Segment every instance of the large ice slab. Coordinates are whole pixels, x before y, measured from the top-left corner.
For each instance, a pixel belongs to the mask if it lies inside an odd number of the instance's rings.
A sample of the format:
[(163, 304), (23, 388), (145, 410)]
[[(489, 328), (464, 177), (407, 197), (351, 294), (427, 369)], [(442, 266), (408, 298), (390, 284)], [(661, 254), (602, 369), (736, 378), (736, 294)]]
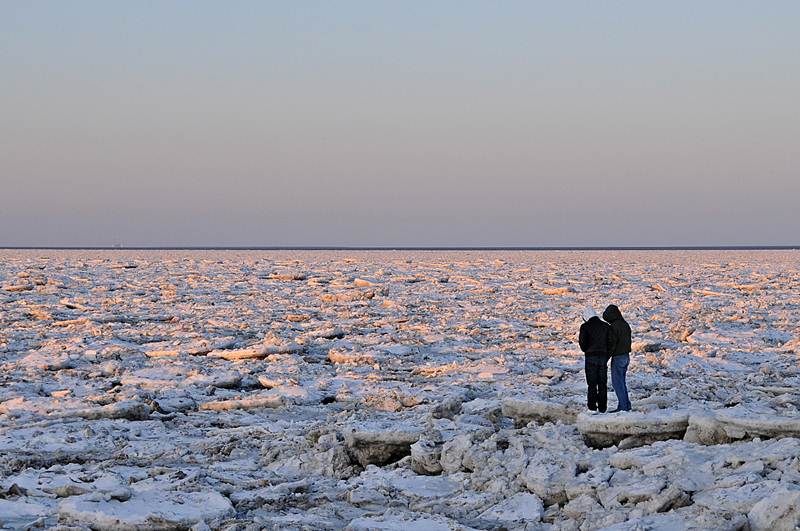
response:
[(66, 522), (87, 525), (93, 528), (120, 531), (135, 531), (189, 528), (196, 524), (232, 515), (234, 511), (230, 501), (216, 492), (179, 492), (154, 490), (135, 493), (128, 501), (107, 500), (90, 495), (78, 496), (68, 498), (59, 505), (59, 518)]
[(588, 444), (598, 447), (605, 447), (615, 445), (623, 445), (627, 447), (637, 446), (661, 440), (683, 438), (688, 427), (689, 411), (671, 410), (657, 410), (650, 412), (622, 412), (614, 414), (582, 413), (577, 416), (576, 426), (584, 437)]
[(721, 444), (758, 437), (771, 438), (793, 437), (800, 438), (800, 415), (794, 416), (776, 415), (741, 407), (710, 411), (702, 411), (692, 412), (689, 418), (688, 429), (685, 437), (687, 441), (696, 442), (703, 444)]

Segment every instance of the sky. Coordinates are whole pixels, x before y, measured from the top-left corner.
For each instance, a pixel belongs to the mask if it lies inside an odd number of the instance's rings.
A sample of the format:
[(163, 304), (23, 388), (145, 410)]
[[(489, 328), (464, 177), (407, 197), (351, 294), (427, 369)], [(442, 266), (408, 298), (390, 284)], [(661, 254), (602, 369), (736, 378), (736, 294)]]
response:
[(315, 1), (0, 1), (0, 246), (559, 246), (796, 245), (800, 237), (800, 1), (565, 2), (440, 0), (435, 2)]

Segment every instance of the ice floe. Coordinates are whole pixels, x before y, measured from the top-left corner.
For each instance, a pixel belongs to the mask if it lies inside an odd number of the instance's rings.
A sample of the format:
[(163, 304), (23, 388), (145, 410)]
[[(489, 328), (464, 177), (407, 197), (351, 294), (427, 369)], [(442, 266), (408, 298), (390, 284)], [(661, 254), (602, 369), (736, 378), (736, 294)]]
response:
[[(480, 252), (8, 251), (0, 254), (0, 528), (123, 529), (227, 529), (432, 530), (511, 529), (552, 530), (795, 529), (800, 523), (800, 302), (800, 255), (794, 252)], [(634, 343), (628, 381), (634, 411), (591, 415), (585, 409), (583, 358), (575, 343), (582, 308), (616, 302), (634, 329)]]

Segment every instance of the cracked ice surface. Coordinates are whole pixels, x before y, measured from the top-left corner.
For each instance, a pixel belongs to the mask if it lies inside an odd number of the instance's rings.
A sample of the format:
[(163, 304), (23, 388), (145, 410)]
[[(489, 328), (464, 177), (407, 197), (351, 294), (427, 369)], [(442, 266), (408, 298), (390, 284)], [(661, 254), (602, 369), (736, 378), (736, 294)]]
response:
[[(800, 252), (462, 252), (0, 251), (0, 528), (49, 527), (107, 529), (604, 529), (794, 529), (800, 522), (800, 327)], [(617, 302), (634, 329), (634, 349), (628, 379), (634, 410), (630, 415), (586, 415), (581, 356), (575, 343), (581, 310), (589, 303), (598, 310)]]

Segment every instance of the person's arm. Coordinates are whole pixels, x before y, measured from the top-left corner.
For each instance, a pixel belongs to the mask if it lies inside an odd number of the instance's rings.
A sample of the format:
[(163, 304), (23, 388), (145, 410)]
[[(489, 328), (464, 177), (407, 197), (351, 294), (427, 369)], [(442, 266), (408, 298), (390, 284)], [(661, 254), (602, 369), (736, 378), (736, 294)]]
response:
[(587, 338), (585, 328), (586, 328), (583, 324), (580, 328), (579, 337), (579, 345), (582, 351), (585, 352)]
[(608, 356), (612, 356), (616, 351), (616, 347), (618, 340), (617, 335), (615, 331), (613, 326), (609, 326), (607, 342), (607, 352)]

